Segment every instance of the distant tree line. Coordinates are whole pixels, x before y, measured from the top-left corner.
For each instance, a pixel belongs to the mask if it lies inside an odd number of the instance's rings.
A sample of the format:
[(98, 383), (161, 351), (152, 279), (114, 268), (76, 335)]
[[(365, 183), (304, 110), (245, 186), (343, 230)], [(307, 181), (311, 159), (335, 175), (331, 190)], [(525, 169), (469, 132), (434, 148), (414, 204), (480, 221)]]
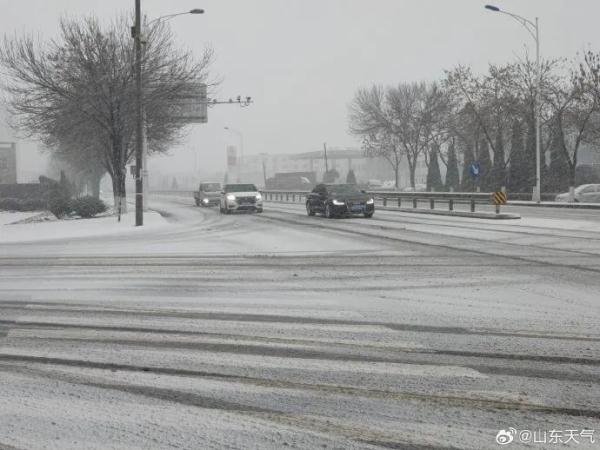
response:
[[(535, 182), (536, 153), (535, 148), (536, 66), (528, 57), (515, 63), (489, 66), (487, 73), (476, 75), (469, 68), (461, 65), (444, 72), (443, 79), (432, 82), (403, 82), (393, 86), (374, 85), (357, 90), (349, 108), (349, 131), (360, 138), (366, 156), (385, 158), (395, 174), (396, 187), (399, 187), (399, 167), (404, 160), (408, 167), (411, 187), (415, 188), (415, 174), (418, 162), (422, 160), (427, 167), (427, 189), (473, 191), (478, 187), (483, 191), (493, 191), (505, 187), (512, 192), (531, 192)], [(584, 144), (597, 153), (600, 145), (600, 54), (589, 51), (572, 60), (560, 59), (542, 61), (540, 72), (539, 108), (541, 120), (541, 177), (543, 192), (563, 191), (576, 184), (577, 179), (589, 181), (590, 175), (578, 170), (578, 158)], [(480, 165), (480, 177), (474, 178), (469, 175), (469, 167), (476, 162)], [(440, 162), (446, 166), (445, 181), (441, 178)]]

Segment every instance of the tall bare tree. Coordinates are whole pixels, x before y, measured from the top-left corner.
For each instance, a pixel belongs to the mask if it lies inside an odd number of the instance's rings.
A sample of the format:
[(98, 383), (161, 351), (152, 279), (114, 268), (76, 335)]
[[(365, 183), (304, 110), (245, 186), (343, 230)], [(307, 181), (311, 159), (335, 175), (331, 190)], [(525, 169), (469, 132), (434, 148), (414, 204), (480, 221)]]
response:
[(390, 126), (391, 120), (391, 112), (386, 103), (386, 98), (384, 88), (376, 85), (368, 89), (363, 87), (357, 91), (351, 104), (349, 117), (351, 133), (361, 137), (363, 150), (366, 156), (374, 158), (378, 157), (383, 159), (389, 163), (394, 173), (395, 189), (399, 189), (399, 171), (402, 159), (405, 154), (404, 148), (392, 131)]
[(600, 133), (599, 123), (600, 107), (600, 92), (596, 90), (597, 76), (593, 65), (587, 65), (593, 61), (593, 54), (587, 54), (575, 70), (571, 69), (569, 74), (565, 74), (554, 83), (546, 96), (552, 112), (552, 123), (554, 130), (553, 138), (557, 140), (557, 144), (563, 153), (562, 157), (566, 160), (569, 170), (569, 183), (572, 189), (575, 185), (575, 176), (581, 144), (585, 142), (597, 144)]
[(430, 147), (444, 130), (440, 125), (446, 118), (448, 103), (446, 95), (437, 83), (421, 83), (403, 83), (388, 89), (386, 97), (391, 113), (391, 119), (388, 126), (392, 133), (403, 146), (408, 162), (411, 186), (415, 188), (415, 175), (418, 159), (427, 152)]
[(507, 161), (504, 152), (504, 142), (508, 138), (510, 130), (510, 117), (514, 116), (515, 106), (515, 98), (513, 92), (507, 88), (504, 79), (508, 76), (507, 68), (490, 65), (488, 74), (484, 76), (475, 76), (468, 67), (459, 66), (447, 72), (443, 84), (452, 98), (454, 109), (453, 132), (463, 141), (475, 146), (476, 153), (485, 155), (486, 148), (491, 149), (493, 157), (493, 167), (485, 168), (489, 172), (484, 174), (484, 184), (495, 185), (499, 188), (504, 182)]
[[(130, 17), (125, 15), (103, 27), (96, 18), (75, 19), (67, 18), (61, 20), (59, 38), (43, 42), (28, 35), (5, 37), (0, 52), (0, 66), (6, 81), (3, 86), (12, 118), (12, 125), (24, 135), (40, 139), (62, 152), (63, 158), (76, 160), (82, 151), (91, 156), (90, 161), (99, 161), (111, 177), (116, 204), (124, 204), (119, 198), (125, 194), (125, 165), (131, 161), (135, 146), (135, 112), (134, 53), (130, 30)], [(149, 32), (143, 63), (147, 136), (150, 150), (161, 152), (180, 137), (185, 124), (176, 117), (174, 99), (187, 95), (192, 83), (206, 82), (213, 52), (208, 48), (198, 61), (190, 52), (176, 48), (170, 29), (163, 23), (158, 22)]]
[(350, 107), (350, 129), (353, 134), (361, 136), (368, 154), (383, 156), (394, 168), (398, 183), (398, 171), (402, 155), (407, 158), (411, 186), (415, 188), (415, 176), (418, 159), (425, 154), (429, 148), (445, 131), (444, 123), (449, 105), (447, 96), (437, 83), (422, 83), (402, 83), (396, 86), (385, 88), (378, 86), (358, 90)]

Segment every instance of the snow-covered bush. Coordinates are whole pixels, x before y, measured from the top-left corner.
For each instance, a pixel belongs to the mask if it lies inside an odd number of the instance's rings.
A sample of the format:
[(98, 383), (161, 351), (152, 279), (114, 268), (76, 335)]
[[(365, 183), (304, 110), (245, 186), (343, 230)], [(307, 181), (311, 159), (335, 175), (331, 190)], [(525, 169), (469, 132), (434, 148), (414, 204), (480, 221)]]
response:
[(70, 202), (69, 198), (61, 195), (54, 195), (56, 196), (51, 196), (48, 202), (48, 208), (56, 217), (60, 219), (66, 215), (71, 211)]
[(107, 206), (103, 201), (92, 196), (84, 196), (75, 199), (71, 201), (70, 205), (70, 209), (76, 214), (83, 218), (90, 218), (107, 210)]

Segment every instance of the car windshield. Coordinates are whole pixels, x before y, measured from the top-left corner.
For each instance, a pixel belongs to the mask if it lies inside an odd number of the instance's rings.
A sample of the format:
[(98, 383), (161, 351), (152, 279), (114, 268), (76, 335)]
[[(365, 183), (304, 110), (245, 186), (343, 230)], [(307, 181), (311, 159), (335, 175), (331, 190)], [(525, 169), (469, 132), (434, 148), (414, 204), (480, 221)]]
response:
[(205, 191), (206, 192), (213, 192), (220, 191), (221, 187), (219, 183), (204, 183), (202, 184), (201, 185), (201, 190)]
[(231, 184), (225, 186), (225, 192), (256, 192), (257, 190), (256, 186), (252, 184)]
[(357, 186), (352, 184), (342, 184), (338, 185), (331, 185), (327, 186), (327, 189), (330, 193), (335, 194), (359, 194), (361, 193)]

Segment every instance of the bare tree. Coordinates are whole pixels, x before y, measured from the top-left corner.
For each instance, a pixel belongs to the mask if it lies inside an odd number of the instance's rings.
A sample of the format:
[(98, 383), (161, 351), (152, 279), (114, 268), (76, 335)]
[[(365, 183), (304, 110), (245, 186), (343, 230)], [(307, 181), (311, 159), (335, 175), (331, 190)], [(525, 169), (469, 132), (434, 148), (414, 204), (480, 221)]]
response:
[[(0, 65), (7, 81), (3, 87), (7, 97), (8, 108), (13, 118), (12, 125), (23, 134), (52, 144), (68, 159), (82, 151), (93, 156), (90, 161), (100, 161), (112, 179), (116, 205), (123, 204), (126, 164), (132, 159), (135, 146), (135, 113), (134, 52), (129, 29), (130, 17), (124, 16), (104, 27), (93, 17), (80, 20), (64, 19), (60, 22), (60, 38), (44, 43), (30, 36), (5, 37), (0, 53)], [(143, 77), (146, 87), (144, 104), (149, 148), (159, 152), (164, 151), (168, 145), (179, 138), (185, 124), (178, 120), (173, 113), (175, 106), (174, 99), (187, 94), (191, 83), (205, 82), (213, 51), (207, 49), (200, 60), (195, 60), (190, 52), (180, 50), (175, 47), (170, 29), (163, 23), (158, 22), (150, 31), (143, 63)]]
[(385, 92), (383, 86), (375, 85), (370, 88), (361, 88), (357, 90), (349, 108), (350, 133), (361, 136), (373, 134), (379, 132), (382, 128), (386, 128), (389, 121), (389, 111), (385, 103)]
[(398, 171), (402, 156), (407, 158), (411, 186), (415, 188), (415, 174), (418, 160), (427, 150), (445, 131), (444, 123), (448, 108), (448, 98), (440, 87), (435, 83), (402, 83), (397, 86), (384, 89), (380, 86), (374, 86), (369, 89), (360, 89), (356, 94), (350, 108), (350, 132), (363, 137), (363, 146), (368, 154), (384, 157), (393, 167), (396, 175), (396, 187), (398, 187)]
[(402, 83), (395, 87), (387, 89), (386, 100), (389, 105), (391, 119), (387, 125), (391, 133), (396, 137), (403, 147), (408, 162), (411, 186), (415, 188), (415, 174), (418, 160), (421, 155), (426, 153), (430, 146), (438, 138), (440, 134), (445, 132), (441, 125), (447, 112), (448, 101), (446, 95), (436, 82), (429, 84), (423, 82), (419, 83)]
[[(459, 66), (447, 72), (443, 84), (448, 90), (453, 99), (457, 118), (455, 132), (465, 142), (469, 141), (477, 147), (484, 145), (491, 149), (493, 157), (493, 167), (490, 173), (491, 179), (486, 181), (490, 188), (498, 188), (505, 183), (506, 169), (510, 162), (511, 156), (506, 153), (511, 137), (515, 118), (527, 126), (528, 134), (534, 137), (535, 121), (535, 104), (537, 84), (537, 75), (535, 62), (526, 57), (518, 62), (499, 66), (490, 64), (487, 75), (475, 76), (468, 67)], [(560, 60), (546, 60), (541, 63), (540, 106), (542, 127), (547, 130), (550, 125), (551, 111), (545, 99), (556, 78), (555, 70)], [(522, 180), (534, 177), (535, 167), (535, 149), (533, 140), (523, 161), (527, 166), (522, 169), (528, 176)], [(549, 146), (551, 132), (542, 133), (542, 157)], [(545, 165), (542, 160), (542, 171)]]
[(399, 171), (401, 160), (404, 155), (404, 148), (392, 133), (390, 126), (391, 120), (390, 111), (386, 104), (385, 90), (380, 86), (374, 86), (369, 89), (358, 89), (350, 106), (350, 129), (351, 133), (361, 137), (363, 150), (366, 156), (373, 158), (377, 157), (382, 158), (389, 163), (394, 172), (395, 188), (399, 189)]
[(599, 135), (598, 118), (600, 111), (600, 97), (596, 88), (596, 81), (597, 75), (593, 66), (587, 64), (593, 61), (593, 55), (587, 54), (577, 70), (573, 70), (559, 78), (557, 82), (552, 85), (547, 95), (547, 101), (551, 108), (554, 130), (554, 137), (558, 142), (569, 168), (569, 182), (571, 187), (570, 191), (572, 196), (575, 178), (579, 152), (582, 142), (592, 142), (597, 143)]
[(488, 74), (480, 77), (474, 76), (469, 68), (463, 66), (459, 66), (447, 72), (443, 84), (451, 97), (454, 110), (452, 125), (453, 133), (460, 138), (467, 145), (473, 145), (477, 154), (482, 154), (489, 149), (491, 149), (493, 157), (493, 167), (486, 167), (484, 175), (484, 187), (493, 186), (498, 188), (505, 183), (505, 172), (507, 161), (504, 150), (504, 143), (510, 135), (510, 121), (515, 112), (515, 97), (505, 80), (509, 76), (506, 66), (501, 67), (490, 65)]
[(399, 184), (400, 180), (399, 175), (399, 171), (402, 158), (405, 154), (404, 149), (398, 140), (397, 137), (391, 134), (386, 130), (382, 130), (378, 133), (376, 133), (363, 137), (363, 149), (367, 157), (378, 157), (382, 158), (389, 163), (393, 170), (395, 183), (394, 185), (396, 189), (399, 189)]
[[(589, 51), (580, 56), (576, 69), (571, 72), (573, 82), (577, 83), (581, 90), (595, 98), (595, 102), (600, 106), (600, 52), (596, 53)], [(597, 152), (600, 148), (600, 119), (599, 115), (596, 111), (591, 118), (591, 125), (588, 131), (584, 136), (585, 142), (594, 146)]]

